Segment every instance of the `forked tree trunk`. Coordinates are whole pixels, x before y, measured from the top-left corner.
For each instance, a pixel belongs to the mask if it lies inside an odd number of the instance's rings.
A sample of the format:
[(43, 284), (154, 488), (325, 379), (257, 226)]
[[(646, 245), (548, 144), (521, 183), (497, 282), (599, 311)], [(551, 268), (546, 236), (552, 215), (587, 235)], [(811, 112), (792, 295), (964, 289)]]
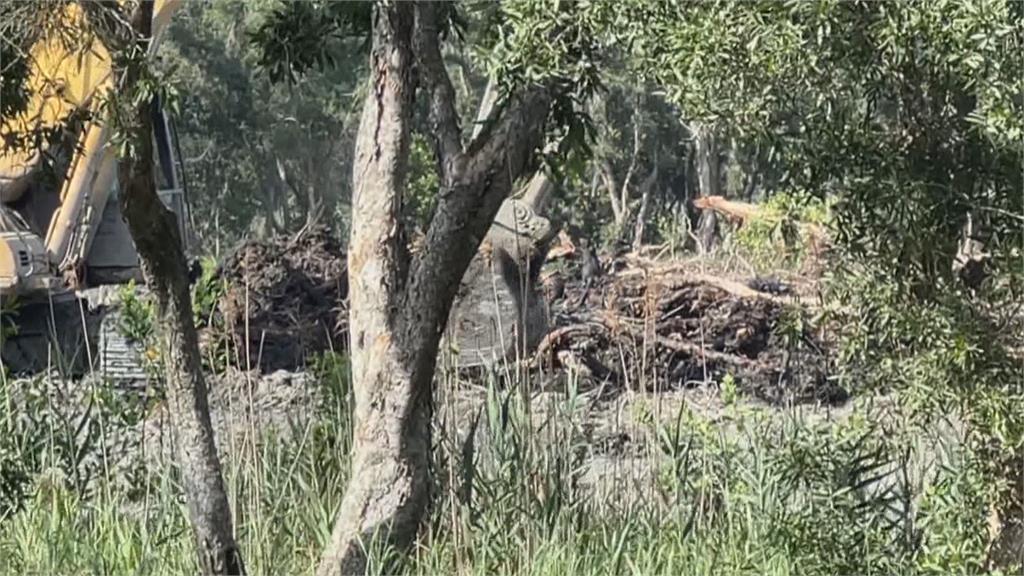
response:
[[(370, 62), (370, 89), (365, 100), (353, 168), (352, 223), (348, 264), (352, 373), (355, 402), (351, 476), (330, 538), (317, 571), (318, 576), (364, 573), (367, 547), (378, 544), (404, 548), (412, 544), (428, 502), (432, 384), (438, 347), (460, 280), (501, 205), (540, 141), (548, 107), (547, 91), (536, 86), (514, 96), (467, 146), (463, 145), (454, 105), (454, 92), (441, 59), (433, 3), (377, 3), (374, 8)], [(427, 96), (431, 135), (435, 140), (442, 189), (422, 249), (412, 258), (407, 250), (401, 220), (414, 94), (413, 64)]]
[[(208, 408), (207, 387), (203, 375), (189, 289), (187, 266), (175, 217), (157, 196), (154, 176), (151, 108), (147, 101), (128, 114), (129, 136), (135, 152), (122, 158), (119, 168), (120, 206), (139, 255), (144, 276), (155, 299), (155, 320), (163, 354), (168, 407), (175, 431), (178, 460), (201, 572), (205, 574), (244, 574), (243, 562), (234, 538), (229, 504), (223, 481)], [(131, 93), (140, 75), (151, 31), (153, 2), (148, 0), (142, 2), (131, 18), (135, 37), (127, 43), (115, 63), (122, 66), (124, 83), (118, 87), (123, 93)]]

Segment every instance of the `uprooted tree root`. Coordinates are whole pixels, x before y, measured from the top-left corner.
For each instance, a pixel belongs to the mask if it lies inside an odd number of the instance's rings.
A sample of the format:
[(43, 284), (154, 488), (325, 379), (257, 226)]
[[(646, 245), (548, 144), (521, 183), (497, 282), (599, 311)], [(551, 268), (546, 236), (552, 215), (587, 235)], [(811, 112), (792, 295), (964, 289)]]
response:
[(579, 290), (569, 291), (563, 313), (537, 350), (537, 358), (544, 369), (570, 368), (591, 381), (623, 387), (678, 388), (722, 381), (729, 374), (742, 390), (773, 403), (814, 401), (835, 402), (845, 400), (847, 393), (829, 380), (829, 364), (823, 337), (806, 327), (803, 307), (796, 301), (759, 293), (738, 283), (715, 277), (690, 273), (675, 266), (657, 269), (629, 268), (609, 279), (597, 295), (592, 293), (587, 302), (600, 297), (604, 306), (582, 303)]

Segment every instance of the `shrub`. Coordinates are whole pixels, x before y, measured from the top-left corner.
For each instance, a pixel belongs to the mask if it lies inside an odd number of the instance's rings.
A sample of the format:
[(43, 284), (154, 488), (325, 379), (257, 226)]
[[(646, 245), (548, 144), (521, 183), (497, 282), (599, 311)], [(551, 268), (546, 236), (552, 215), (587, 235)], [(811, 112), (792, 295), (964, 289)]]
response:
[(798, 191), (774, 193), (768, 200), (759, 206), (760, 212), (758, 217), (747, 220), (736, 232), (733, 239), (735, 246), (745, 254), (756, 267), (767, 270), (783, 268), (798, 268), (812, 252), (812, 247), (817, 240), (815, 236), (829, 225), (830, 203)]

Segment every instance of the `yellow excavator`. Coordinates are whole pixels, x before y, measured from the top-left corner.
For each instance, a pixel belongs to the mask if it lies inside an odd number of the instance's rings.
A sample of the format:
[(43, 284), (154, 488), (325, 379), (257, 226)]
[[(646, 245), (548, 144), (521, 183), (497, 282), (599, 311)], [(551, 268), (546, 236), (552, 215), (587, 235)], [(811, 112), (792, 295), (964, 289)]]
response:
[[(30, 67), (27, 107), (17, 116), (4, 121), (3, 134), (27, 134), (54, 130), (63, 134), (37, 150), (9, 147), (0, 150), (0, 306), (6, 322), (2, 336), (0, 360), (8, 371), (27, 374), (60, 367), (78, 371), (94, 368), (99, 356), (94, 352), (102, 325), (102, 310), (95, 305), (97, 288), (141, 278), (137, 253), (118, 206), (117, 153), (100, 111), (100, 102), (112, 86), (109, 52), (97, 39), (88, 51), (69, 50), (59, 38), (42, 36), (27, 51)], [(153, 105), (157, 184), (161, 198), (177, 215), (181, 236), (187, 244), (188, 205), (172, 125), (157, 101)], [(155, 1), (151, 54), (182, 0)], [(70, 29), (81, 28), (85, 16), (77, 5), (69, 3), (61, 16)]]

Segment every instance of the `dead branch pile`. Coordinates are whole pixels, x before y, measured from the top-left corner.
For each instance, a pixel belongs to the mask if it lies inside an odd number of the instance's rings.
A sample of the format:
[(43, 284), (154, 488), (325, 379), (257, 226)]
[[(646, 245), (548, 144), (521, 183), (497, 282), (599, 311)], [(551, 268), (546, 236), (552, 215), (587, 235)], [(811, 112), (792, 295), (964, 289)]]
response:
[(763, 294), (726, 279), (690, 273), (678, 267), (647, 268), (631, 266), (610, 278), (584, 301), (580, 288), (567, 289), (564, 302), (555, 304), (555, 328), (538, 347), (538, 359), (545, 368), (571, 368), (595, 382), (630, 388), (667, 389), (722, 382), (728, 373), (741, 389), (771, 402), (823, 400), (831, 402), (845, 399), (845, 392), (829, 382), (827, 357), (822, 335), (813, 333), (800, 318), (802, 308), (796, 300)]
[(252, 365), (264, 371), (300, 368), (311, 353), (343, 348), (346, 342), (347, 312), (344, 306), (348, 289), (344, 251), (327, 229), (322, 227), (308, 230), (295, 237), (280, 237), (265, 241), (248, 241), (235, 250), (222, 265), (221, 276), (226, 280), (227, 288), (219, 304), (225, 325), (242, 360), (242, 366)]
[[(630, 256), (616, 259), (607, 275), (595, 280), (589, 290), (562, 264), (543, 278), (551, 329), (539, 344), (533, 360), (546, 371), (574, 370), (593, 384), (615, 390), (644, 388), (654, 390), (720, 383), (729, 375), (741, 390), (772, 402), (821, 400), (840, 401), (847, 395), (829, 380), (829, 362), (824, 335), (809, 327), (806, 311), (796, 295), (778, 296), (757, 291), (736, 280), (695, 272), (682, 263), (660, 266), (649, 260)], [(266, 370), (300, 368), (312, 352), (344, 348), (347, 335), (347, 282), (344, 252), (326, 229), (316, 229), (292, 238), (248, 242), (235, 251), (221, 267), (228, 286), (219, 307), (242, 364)]]

